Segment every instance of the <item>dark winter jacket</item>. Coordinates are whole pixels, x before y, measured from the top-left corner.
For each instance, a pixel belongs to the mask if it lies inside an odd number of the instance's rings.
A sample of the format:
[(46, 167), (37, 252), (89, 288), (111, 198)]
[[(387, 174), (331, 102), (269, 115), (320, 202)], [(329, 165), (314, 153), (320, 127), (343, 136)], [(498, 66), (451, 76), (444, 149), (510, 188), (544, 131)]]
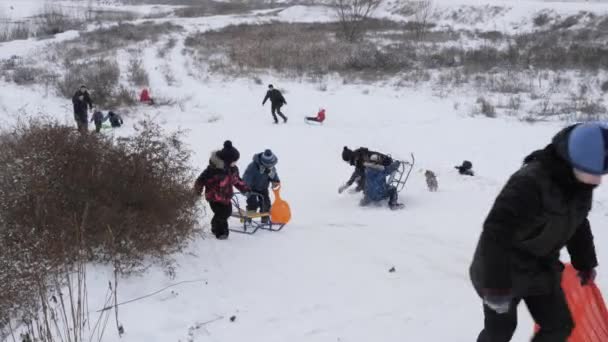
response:
[(559, 287), (563, 266), (559, 260), (560, 250), (567, 246), (574, 267), (579, 270), (589, 270), (597, 266), (597, 262), (593, 238), (587, 216), (591, 208), (593, 186), (582, 184), (575, 179), (572, 168), (566, 160), (567, 151), (567, 138), (572, 126), (555, 135), (552, 143), (542, 150), (534, 152), (524, 160), (524, 165), (509, 180), (498, 196), (485, 222), (470, 271), (474, 286), (479, 293), (484, 289), (510, 289), (516, 297), (548, 294)]
[(243, 176), (243, 179), (250, 189), (257, 192), (261, 192), (268, 189), (270, 182), (280, 182), (280, 180), (275, 167), (269, 169), (262, 165), (260, 158), (263, 153), (258, 154), (254, 155), (253, 160), (248, 166)]
[(123, 123), (121, 116), (111, 111), (108, 114), (108, 118), (112, 127), (121, 127)]
[(107, 117), (103, 115), (104, 114), (100, 111), (95, 111), (93, 115), (92, 114), (91, 122), (95, 122), (95, 124), (100, 125), (107, 120)]
[(205, 198), (211, 202), (219, 202), (223, 204), (230, 204), (233, 194), (233, 186), (243, 192), (249, 192), (250, 190), (246, 183), (240, 178), (237, 166), (226, 166), (224, 162), (217, 156), (218, 151), (211, 154), (208, 167), (200, 174), (195, 183), (195, 191), (199, 196), (205, 188)]
[(269, 89), (263, 101), (264, 105), (269, 98), (271, 102), (274, 105), (280, 105), (287, 104), (286, 100), (285, 99), (280, 91), (276, 89)]
[(92, 101), (89, 95), (88, 91), (82, 92), (79, 89), (74, 95), (72, 99), (74, 111), (75, 116), (82, 120), (87, 121), (87, 116), (88, 108), (92, 109), (93, 105)]
[(364, 193), (366, 198), (371, 201), (379, 201), (388, 197), (389, 195), (388, 191), (390, 187), (387, 183), (386, 177), (388, 176), (399, 168), (400, 162), (396, 161), (388, 166), (384, 166), (368, 163), (365, 164), (365, 186)]
[(388, 156), (378, 152), (372, 151), (364, 147), (361, 147), (353, 151), (348, 151), (351, 153), (343, 153), (343, 159), (347, 159), (350, 164), (351, 165), (355, 166), (355, 170), (346, 184), (349, 186), (353, 184), (355, 181), (360, 180), (364, 182), (365, 176), (365, 163), (372, 163), (385, 166), (389, 166), (394, 161)]

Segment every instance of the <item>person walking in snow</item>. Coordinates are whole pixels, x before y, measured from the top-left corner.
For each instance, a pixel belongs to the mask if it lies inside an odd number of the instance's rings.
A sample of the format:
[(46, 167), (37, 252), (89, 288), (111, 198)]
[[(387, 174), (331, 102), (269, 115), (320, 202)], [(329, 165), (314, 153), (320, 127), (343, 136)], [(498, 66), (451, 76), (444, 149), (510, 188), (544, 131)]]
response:
[(271, 105), (271, 111), (275, 124), (278, 124), (277, 113), (283, 120), (285, 124), (287, 122), (287, 118), (281, 111), (281, 107), (287, 103), (284, 97), (280, 91), (274, 88), (272, 84), (268, 85), (268, 90), (262, 104), (264, 107), (266, 101), (270, 99)]
[(102, 127), (103, 121), (104, 123), (107, 119), (107, 117), (105, 117), (101, 111), (97, 110), (95, 110), (92, 116), (91, 121), (92, 122), (94, 122), (96, 132), (99, 133)]
[[(393, 161), (389, 156), (370, 150), (364, 147), (361, 147), (353, 151), (346, 146), (344, 146), (342, 153), (342, 159), (346, 162), (355, 167), (355, 169), (348, 181), (337, 190), (340, 194), (350, 187), (353, 183), (357, 183), (355, 191), (359, 192), (363, 190), (365, 186), (365, 168), (364, 163), (368, 162), (375, 163), (384, 166), (390, 165)], [(376, 163), (372, 160), (378, 161)]]
[(74, 118), (77, 124), (78, 130), (82, 133), (88, 133), (88, 110), (93, 108), (93, 103), (91, 99), (87, 88), (85, 85), (81, 85), (81, 86), (75, 93), (72, 98), (73, 107), (74, 113)]
[(111, 127), (116, 128), (121, 127), (123, 124), (124, 123), (121, 116), (119, 114), (112, 112), (114, 111), (109, 111), (107, 118), (110, 121)]
[(556, 134), (549, 145), (527, 156), (522, 167), (512, 175), (496, 199), (485, 221), (470, 269), (470, 276), (475, 290), (483, 300), (484, 328), (478, 336), (477, 342), (507, 342), (511, 340), (517, 325), (517, 306), (521, 301), (525, 302), (531, 315), (540, 328), (533, 338), (532, 342), (566, 342), (573, 328), (573, 321), (560, 282), (563, 265), (559, 259), (561, 248), (566, 247), (583, 286), (594, 282), (597, 261), (591, 228), (587, 217), (591, 208), (593, 191), (601, 181), (602, 175), (608, 173), (608, 127), (595, 123), (571, 125)]
[(386, 177), (393, 173), (399, 168), (400, 162), (396, 160), (386, 167), (378, 163), (377, 157), (375, 154), (372, 158), (371, 162), (364, 162), (365, 172), (365, 179), (364, 196), (359, 205), (365, 206), (374, 202), (379, 202), (388, 199), (389, 208), (393, 210), (403, 208), (404, 204), (398, 203), (398, 193), (396, 188), (388, 184), (387, 183)]
[[(269, 148), (262, 153), (255, 154), (252, 161), (247, 168), (242, 178), (251, 190), (247, 200), (247, 206), (246, 208), (248, 212), (255, 212), (259, 209), (262, 214), (270, 212), (271, 202), (268, 189), (270, 185), (274, 188), (280, 185), (280, 180), (275, 166), (277, 165), (278, 159)], [(262, 223), (268, 223), (270, 219), (267, 215), (261, 218)]]
[(204, 189), (206, 198), (214, 214), (211, 221), (212, 231), (217, 239), (224, 240), (228, 238), (229, 232), (229, 227), (228, 220), (232, 213), (232, 205), (233, 187), (235, 187), (244, 193), (251, 191), (246, 183), (240, 178), (238, 168), (236, 164), (240, 156), (239, 151), (233, 147), (232, 142), (228, 140), (225, 141), (222, 149), (217, 151), (212, 152), (207, 168), (200, 174), (195, 183), (194, 189), (196, 194), (200, 196)]

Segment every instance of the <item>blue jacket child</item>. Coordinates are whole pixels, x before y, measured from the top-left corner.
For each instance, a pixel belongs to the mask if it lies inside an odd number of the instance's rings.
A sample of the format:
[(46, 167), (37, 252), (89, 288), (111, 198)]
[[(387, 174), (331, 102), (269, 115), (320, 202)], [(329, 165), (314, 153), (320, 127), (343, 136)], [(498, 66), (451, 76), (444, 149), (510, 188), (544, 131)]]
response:
[[(271, 205), (268, 189), (271, 183), (275, 186), (281, 183), (275, 167), (278, 162), (278, 159), (269, 148), (262, 153), (255, 154), (252, 161), (248, 166), (242, 178), (250, 188), (253, 193), (248, 195), (247, 204), (247, 210), (252, 211), (269, 212)], [(269, 218), (264, 216), (261, 221), (267, 222)]]
[(395, 161), (388, 166), (384, 166), (372, 163), (365, 163), (365, 177), (366, 179), (364, 191), (364, 198), (362, 199), (360, 204), (364, 206), (369, 204), (372, 202), (376, 202), (388, 199), (389, 201), (389, 207), (392, 209), (398, 209), (403, 207), (403, 204), (398, 203), (398, 193), (396, 188), (388, 184), (387, 183), (386, 177), (393, 173), (399, 168), (400, 163), (399, 161)]

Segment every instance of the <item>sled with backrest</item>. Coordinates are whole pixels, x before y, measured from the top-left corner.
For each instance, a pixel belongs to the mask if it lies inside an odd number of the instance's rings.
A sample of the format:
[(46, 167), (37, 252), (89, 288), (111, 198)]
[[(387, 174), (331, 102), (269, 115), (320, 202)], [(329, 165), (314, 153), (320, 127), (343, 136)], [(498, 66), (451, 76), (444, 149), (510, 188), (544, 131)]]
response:
[[(246, 203), (247, 199), (245, 195), (240, 193), (235, 193), (232, 199), (233, 211), (231, 216), (239, 220), (239, 225), (233, 226), (230, 230), (237, 233), (248, 234), (255, 234), (259, 229), (276, 232), (282, 230), (290, 220), (291, 216), (291, 212), (288, 204), (280, 196), (279, 187), (273, 189), (274, 200), (268, 212), (259, 212), (249, 211), (241, 204)], [(251, 193), (248, 195), (257, 197), (258, 203), (263, 204), (264, 200), (263, 195), (256, 193)]]
[(405, 187), (415, 163), (415, 158), (413, 153), (411, 153), (410, 156), (411, 159), (409, 161), (405, 161), (394, 159), (392, 160), (399, 162), (399, 167), (389, 176), (387, 180), (387, 184), (396, 188), (398, 192), (401, 192)]

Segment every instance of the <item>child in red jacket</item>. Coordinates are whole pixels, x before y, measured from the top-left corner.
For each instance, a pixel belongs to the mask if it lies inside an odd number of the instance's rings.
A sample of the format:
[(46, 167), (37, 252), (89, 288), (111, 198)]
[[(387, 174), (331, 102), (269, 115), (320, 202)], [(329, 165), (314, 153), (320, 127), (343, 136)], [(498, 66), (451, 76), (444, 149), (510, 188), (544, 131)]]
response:
[(313, 122), (323, 123), (323, 122), (325, 119), (325, 109), (320, 109), (316, 117), (306, 117), (306, 121)]
[(201, 195), (204, 187), (205, 189), (205, 198), (209, 203), (214, 215), (211, 221), (212, 232), (218, 239), (223, 240), (228, 238), (229, 232), (228, 219), (232, 213), (232, 206), (233, 186), (245, 193), (250, 191), (246, 183), (240, 178), (238, 168), (236, 164), (240, 156), (239, 151), (233, 147), (232, 142), (228, 140), (224, 142), (223, 149), (218, 151), (213, 152), (210, 158), (208, 167), (200, 174), (195, 183), (195, 191), (197, 195)]

